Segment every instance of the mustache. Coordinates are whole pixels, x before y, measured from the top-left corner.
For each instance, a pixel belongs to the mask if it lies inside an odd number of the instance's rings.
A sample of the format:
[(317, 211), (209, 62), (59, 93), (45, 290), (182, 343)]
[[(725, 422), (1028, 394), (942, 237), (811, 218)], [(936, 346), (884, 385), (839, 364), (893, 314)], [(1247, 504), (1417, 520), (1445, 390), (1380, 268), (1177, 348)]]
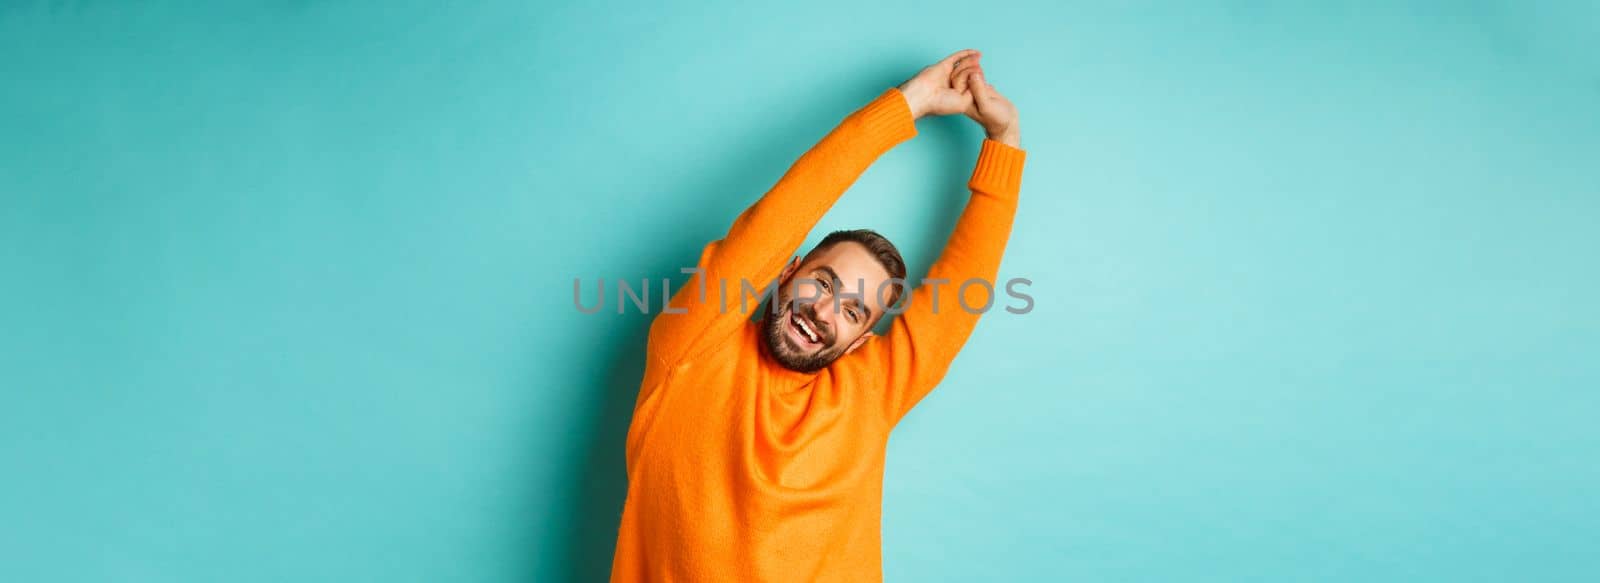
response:
[(833, 331), (830, 326), (819, 321), (817, 315), (814, 304), (807, 303), (795, 307), (795, 313), (805, 319), (807, 324), (817, 333), (823, 345), (829, 345), (833, 344), (834, 338)]

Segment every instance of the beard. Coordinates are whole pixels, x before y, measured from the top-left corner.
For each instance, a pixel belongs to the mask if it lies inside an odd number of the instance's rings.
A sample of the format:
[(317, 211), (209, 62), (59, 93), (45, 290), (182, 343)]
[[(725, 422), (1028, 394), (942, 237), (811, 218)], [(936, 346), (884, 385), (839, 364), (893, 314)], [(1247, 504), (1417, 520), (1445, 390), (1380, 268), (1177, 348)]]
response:
[[(787, 300), (775, 300), (768, 308), (764, 317), (764, 339), (768, 353), (782, 366), (791, 370), (808, 373), (823, 369), (841, 356), (843, 351), (834, 330), (818, 323), (813, 304), (804, 304), (797, 307)], [(820, 346), (813, 351), (798, 345), (788, 332), (793, 325), (791, 315), (795, 314), (794, 310), (798, 310), (798, 315), (818, 336)]]

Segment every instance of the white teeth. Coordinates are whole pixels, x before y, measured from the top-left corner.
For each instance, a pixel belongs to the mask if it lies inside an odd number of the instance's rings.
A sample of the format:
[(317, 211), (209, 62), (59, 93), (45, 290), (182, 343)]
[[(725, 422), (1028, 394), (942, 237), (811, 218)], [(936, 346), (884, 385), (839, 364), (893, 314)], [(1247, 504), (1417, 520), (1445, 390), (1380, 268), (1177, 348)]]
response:
[(792, 316), (792, 320), (796, 323), (803, 333), (813, 342), (818, 342), (820, 337), (813, 331), (808, 324), (796, 316)]

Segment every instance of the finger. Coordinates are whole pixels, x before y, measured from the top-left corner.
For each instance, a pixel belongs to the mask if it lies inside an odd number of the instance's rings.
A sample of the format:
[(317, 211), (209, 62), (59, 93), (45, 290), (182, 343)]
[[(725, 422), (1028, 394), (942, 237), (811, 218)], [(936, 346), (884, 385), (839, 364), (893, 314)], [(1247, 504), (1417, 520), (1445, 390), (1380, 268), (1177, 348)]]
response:
[(950, 83), (953, 90), (959, 93), (964, 93), (968, 91), (970, 75), (975, 69), (970, 67), (962, 69), (958, 69), (952, 76)]
[(983, 70), (981, 65), (975, 65), (957, 72), (953, 78), (953, 89), (959, 92), (970, 92), (975, 78), (981, 75)]
[(981, 123), (982, 119), (982, 110), (980, 101), (972, 90), (975, 82), (970, 79), (977, 76), (975, 75), (969, 75), (967, 85), (968, 91), (962, 94), (966, 99), (964, 111), (965, 115), (973, 120)]
[(968, 85), (974, 96), (975, 100), (979, 102), (988, 100), (994, 96), (994, 89), (988, 83), (983, 72), (980, 69), (969, 76)]
[(967, 56), (979, 54), (979, 51), (972, 49), (964, 49), (953, 53), (935, 64), (935, 66), (947, 68), (952, 68), (956, 62)]
[(968, 59), (964, 59), (957, 64), (951, 76), (951, 86), (958, 91), (966, 91), (965, 86), (967, 82), (966, 76), (976, 70), (981, 70), (980, 58), (976, 56)]
[(965, 58), (959, 59), (952, 64), (952, 69), (951, 73), (952, 77), (957, 73), (972, 66), (974, 59), (969, 57), (963, 57)]

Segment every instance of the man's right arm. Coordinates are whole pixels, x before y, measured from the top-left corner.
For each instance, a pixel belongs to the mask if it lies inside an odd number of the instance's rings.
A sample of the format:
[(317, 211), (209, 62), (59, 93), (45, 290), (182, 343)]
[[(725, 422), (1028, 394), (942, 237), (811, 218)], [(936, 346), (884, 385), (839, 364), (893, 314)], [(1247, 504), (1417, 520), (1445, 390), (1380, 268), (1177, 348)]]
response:
[(759, 200), (738, 216), (724, 237), (705, 246), (696, 265), (696, 273), (682, 285), (663, 312), (655, 317), (649, 333), (649, 354), (660, 364), (670, 365), (691, 356), (736, 332), (751, 313), (743, 309), (745, 285), (760, 291), (770, 285), (822, 216), (876, 159), (897, 144), (915, 136), (914, 113), (900, 89), (890, 89), (850, 115), (795, 162), (780, 180)]

